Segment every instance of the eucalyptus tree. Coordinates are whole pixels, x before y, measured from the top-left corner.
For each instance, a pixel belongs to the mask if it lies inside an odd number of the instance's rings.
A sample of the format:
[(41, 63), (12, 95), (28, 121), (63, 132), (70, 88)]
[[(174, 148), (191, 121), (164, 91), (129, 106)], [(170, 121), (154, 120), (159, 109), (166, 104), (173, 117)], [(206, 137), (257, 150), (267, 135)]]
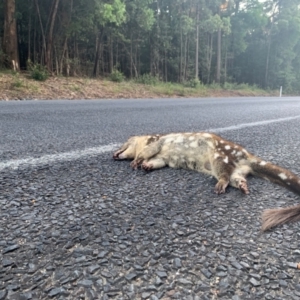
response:
[(106, 76), (116, 68), (128, 77), (136, 77), (148, 73), (166, 81), (186, 82), (192, 79), (198, 79), (207, 84), (214, 82), (222, 83), (231, 82), (255, 84), (267, 88), (278, 88), (282, 85), (285, 90), (300, 90), (300, 21), (299, 0), (131, 0), (5, 0), (0, 3), (0, 10), (4, 12), (0, 17), (0, 61), (2, 67), (6, 62), (6, 67), (18, 69), (19, 65), (23, 69), (38, 63), (44, 66), (52, 73), (67, 75), (79, 75)]
[[(155, 22), (155, 12), (151, 7), (152, 0), (125, 0), (126, 8), (126, 20), (121, 28), (116, 32), (115, 36), (117, 43), (120, 43), (120, 50), (118, 47), (115, 51), (122, 52), (121, 63), (124, 72), (131, 77), (138, 77), (141, 73), (149, 73), (148, 63), (150, 54), (148, 50), (149, 33), (151, 30)], [(118, 65), (118, 58), (116, 58), (116, 62)]]
[(18, 49), (17, 36), (16, 10), (15, 0), (4, 0), (4, 15), (3, 38), (3, 42), (2, 44), (4, 63), (7, 67), (14, 69), (17, 72), (20, 68)]
[(300, 18), (299, 1), (293, 0), (288, 0), (282, 1), (279, 0), (275, 1), (270, 1), (266, 2), (267, 7), (272, 14), (269, 19), (269, 40), (267, 56), (267, 61), (271, 62), (266, 65), (265, 86), (273, 88), (279, 88), (279, 86), (284, 86), (287, 91), (291, 91), (294, 86), (298, 85), (297, 77), (297, 73), (299, 73), (299, 69), (294, 67), (294, 62), (300, 54), (297, 52), (300, 39)]

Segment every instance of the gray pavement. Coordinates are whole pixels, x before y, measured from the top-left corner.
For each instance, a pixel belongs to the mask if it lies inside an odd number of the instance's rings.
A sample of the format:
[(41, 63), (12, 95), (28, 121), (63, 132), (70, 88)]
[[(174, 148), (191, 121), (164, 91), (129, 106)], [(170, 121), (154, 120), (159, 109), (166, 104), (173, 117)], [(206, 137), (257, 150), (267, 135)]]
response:
[(213, 130), (226, 138), (243, 145), (251, 152), (300, 174), (299, 156), (300, 140), (300, 98), (235, 98), (231, 99), (202, 99), (50, 101), (22, 101), (0, 102), (0, 299), (250, 299), (300, 299), (299, 271), (296, 264), (300, 262), (299, 223), (285, 225), (263, 234), (260, 233), (260, 213), (267, 208), (299, 204), (300, 198), (282, 188), (257, 178), (249, 178), (250, 195), (245, 196), (230, 187), (225, 195), (218, 196), (213, 193), (215, 180), (205, 175), (185, 170), (163, 169), (148, 173), (130, 170), (129, 163), (112, 161), (112, 153), (117, 144), (124, 142), (130, 135), (139, 134)]

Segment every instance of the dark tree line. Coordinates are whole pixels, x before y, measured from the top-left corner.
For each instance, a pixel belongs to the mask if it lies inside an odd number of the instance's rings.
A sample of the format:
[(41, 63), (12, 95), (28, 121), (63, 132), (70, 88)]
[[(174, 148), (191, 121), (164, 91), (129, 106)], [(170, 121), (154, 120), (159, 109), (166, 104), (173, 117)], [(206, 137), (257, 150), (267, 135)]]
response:
[(264, 88), (277, 88), (282, 85), (286, 90), (300, 91), (300, 17), (299, 0), (118, 0), (5, 0), (0, 3), (0, 11), (4, 11), (0, 18), (0, 62), (1, 66), (18, 70), (27, 68), (30, 63), (45, 66), (51, 74), (71, 76), (104, 76), (117, 69), (130, 78), (138, 77), (143, 74), (150, 74), (165, 81), (182, 82), (199, 78), (204, 84), (229, 82), (254, 84)]

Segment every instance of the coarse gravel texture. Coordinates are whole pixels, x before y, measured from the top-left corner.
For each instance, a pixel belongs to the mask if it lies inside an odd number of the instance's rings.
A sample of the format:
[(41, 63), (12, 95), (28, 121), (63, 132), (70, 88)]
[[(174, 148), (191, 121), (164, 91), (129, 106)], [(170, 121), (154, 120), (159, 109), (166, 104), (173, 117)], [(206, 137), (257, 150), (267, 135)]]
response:
[[(260, 213), (267, 208), (299, 204), (299, 197), (282, 188), (257, 178), (249, 178), (250, 195), (242, 195), (237, 189), (229, 188), (226, 194), (219, 196), (213, 193), (215, 179), (192, 171), (166, 168), (147, 173), (130, 169), (128, 161), (112, 161), (112, 153), (108, 152), (101, 155), (63, 162), (23, 167), (16, 170), (6, 169), (0, 171), (0, 299), (194, 299), (300, 299), (300, 277), (297, 265), (300, 261), (299, 223), (284, 225), (262, 234), (260, 230)], [(264, 158), (277, 163), (299, 174), (300, 120), (289, 121), (225, 132), (221, 135), (245, 145), (247, 149)], [(84, 144), (94, 147), (96, 130), (91, 130), (91, 142), (83, 135), (89, 131), (84, 126), (88, 119), (79, 121), (78, 131), (86, 140), (77, 142), (77, 138), (67, 137), (69, 129), (59, 126), (67, 120), (57, 124), (56, 145), (47, 133), (40, 137), (40, 150), (35, 151), (34, 137), (29, 131), (20, 136), (24, 142), (24, 148), (18, 149), (17, 129), (11, 124), (7, 132), (16, 134), (2, 136), (2, 159), (22, 158), (27, 155), (39, 157), (39, 153), (51, 153), (46, 144), (52, 142), (57, 149), (53, 152), (66, 151), (74, 145), (79, 148)], [(290, 113), (283, 103), (281, 114), (274, 113), (280, 104), (275, 107), (265, 102), (266, 110), (237, 123), (232, 115), (224, 115), (222, 120), (210, 120), (203, 106), (203, 119), (190, 125), (193, 119), (192, 108), (182, 109), (182, 115), (191, 113), (190, 121), (179, 119), (173, 131), (181, 124), (184, 132), (193, 126), (212, 128), (260, 120), (260, 115), (271, 113), (269, 119), (300, 114), (300, 101), (292, 100)], [(120, 132), (115, 136), (113, 127), (107, 127), (101, 138), (107, 143), (123, 142), (137, 126), (130, 123), (130, 112), (127, 127), (122, 128), (119, 114), (111, 117)], [(139, 133), (157, 132), (157, 128), (169, 129), (173, 125), (167, 110), (159, 109), (149, 114), (149, 119), (157, 120), (157, 115), (165, 114), (165, 119), (158, 124), (142, 125), (135, 130)], [(19, 114), (16, 122), (27, 122), (35, 133), (35, 123)], [(40, 111), (40, 125), (52, 116), (49, 110), (44, 115)], [(6, 124), (0, 110), (0, 124)], [(73, 112), (79, 118), (80, 107)], [(109, 113), (104, 111), (100, 123)], [(28, 108), (27, 115), (33, 116)], [(245, 107), (239, 111), (243, 115)]]

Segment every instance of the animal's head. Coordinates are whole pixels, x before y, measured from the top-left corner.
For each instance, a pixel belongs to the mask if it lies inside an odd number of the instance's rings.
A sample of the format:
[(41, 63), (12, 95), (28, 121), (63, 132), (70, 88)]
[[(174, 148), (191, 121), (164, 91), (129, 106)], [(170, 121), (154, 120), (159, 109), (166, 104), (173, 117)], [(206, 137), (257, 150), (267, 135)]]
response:
[(149, 144), (158, 140), (160, 136), (158, 135), (148, 135), (146, 136), (134, 136), (128, 139), (128, 141), (124, 143), (120, 149), (114, 153), (114, 159), (132, 159), (136, 158), (139, 153)]

